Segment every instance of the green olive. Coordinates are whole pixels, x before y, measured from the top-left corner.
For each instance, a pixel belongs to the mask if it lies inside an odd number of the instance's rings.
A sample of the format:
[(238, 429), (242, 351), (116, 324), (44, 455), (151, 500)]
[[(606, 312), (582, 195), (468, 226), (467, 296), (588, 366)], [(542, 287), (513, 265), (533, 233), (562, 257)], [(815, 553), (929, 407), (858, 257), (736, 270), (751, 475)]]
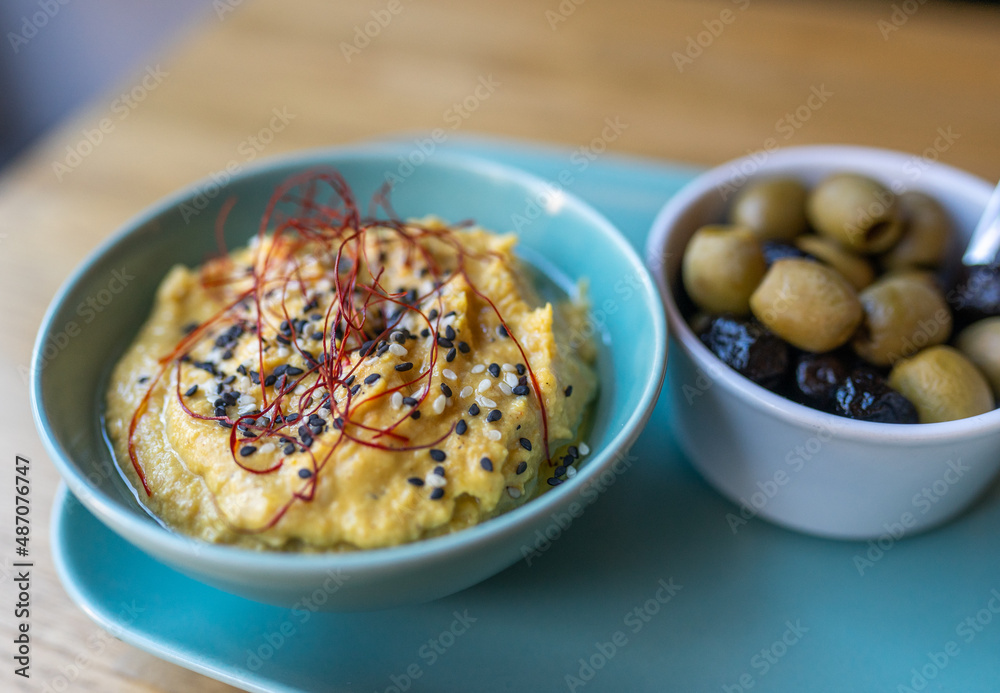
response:
[(862, 291), (859, 296), (865, 315), (862, 327), (851, 344), (856, 353), (871, 364), (888, 367), (900, 359), (914, 355), (923, 348), (943, 343), (951, 336), (952, 316), (944, 297), (937, 288), (917, 274), (902, 273), (883, 277)]
[(807, 202), (807, 216), (813, 227), (821, 234), (856, 252), (867, 254), (881, 253), (889, 249), (898, 239), (902, 231), (902, 223), (899, 217), (896, 200), (892, 192), (879, 183), (869, 178), (853, 174), (836, 174), (823, 180), (809, 196)]
[(871, 264), (868, 260), (846, 250), (840, 245), (829, 239), (813, 235), (804, 235), (795, 239), (794, 244), (800, 249), (837, 270), (858, 290), (863, 289), (874, 281), (875, 272)]
[(682, 282), (689, 296), (699, 308), (710, 313), (731, 313), (737, 315), (744, 315), (749, 312), (749, 298), (758, 285), (766, 270), (766, 264), (758, 241), (750, 230), (740, 227), (720, 225), (708, 225), (697, 230), (689, 242), (682, 261)]
[(937, 267), (942, 264), (953, 234), (951, 220), (942, 206), (934, 199), (922, 193), (916, 192), (908, 192), (897, 197), (904, 223), (904, 229), (900, 239), (881, 259), (883, 267), (890, 270), (912, 267)]
[(767, 179), (750, 183), (739, 192), (730, 211), (730, 222), (750, 229), (762, 240), (789, 240), (806, 230), (807, 224), (805, 209), (807, 194), (807, 188), (797, 179), (784, 177)]
[(839, 272), (823, 264), (811, 260), (796, 258), (785, 258), (773, 263), (757, 289), (750, 298), (750, 306), (755, 317), (773, 332), (794, 346), (812, 352), (824, 352), (837, 348), (848, 341), (862, 320), (863, 312), (855, 290)]
[(960, 352), (949, 346), (940, 345), (925, 349), (912, 358), (899, 361), (892, 370), (889, 377), (889, 385), (909, 400), (917, 410), (920, 423), (931, 423), (955, 420), (982, 414), (994, 408), (994, 399), (986, 379), (973, 363)]
[(970, 325), (960, 332), (955, 341), (956, 347), (968, 357), (983, 373), (989, 382), (996, 397), (1000, 399), (1000, 317), (990, 317), (978, 321)]

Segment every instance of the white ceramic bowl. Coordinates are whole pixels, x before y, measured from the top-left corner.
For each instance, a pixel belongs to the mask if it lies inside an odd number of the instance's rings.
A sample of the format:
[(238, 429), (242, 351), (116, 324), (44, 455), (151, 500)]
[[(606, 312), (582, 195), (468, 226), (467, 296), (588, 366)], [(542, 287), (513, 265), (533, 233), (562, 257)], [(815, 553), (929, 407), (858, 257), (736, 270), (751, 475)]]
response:
[(672, 400), (674, 433), (687, 456), (710, 483), (740, 507), (727, 517), (735, 532), (755, 515), (806, 533), (845, 539), (897, 538), (941, 524), (964, 509), (987, 487), (1000, 466), (1000, 410), (946, 423), (899, 425), (863, 422), (827, 414), (790, 401), (755, 384), (719, 361), (691, 330), (679, 310), (673, 292), (679, 284), (681, 258), (692, 233), (702, 225), (723, 220), (734, 191), (751, 179), (789, 174), (811, 185), (833, 172), (859, 172), (881, 181), (895, 193), (917, 189), (938, 198), (952, 217), (957, 228), (956, 262), (993, 188), (986, 181), (956, 169), (902, 153), (850, 146), (815, 146), (776, 150), (738, 159), (708, 171), (690, 183), (663, 208), (653, 224), (647, 248), (647, 262), (663, 294), (672, 344), (665, 395)]

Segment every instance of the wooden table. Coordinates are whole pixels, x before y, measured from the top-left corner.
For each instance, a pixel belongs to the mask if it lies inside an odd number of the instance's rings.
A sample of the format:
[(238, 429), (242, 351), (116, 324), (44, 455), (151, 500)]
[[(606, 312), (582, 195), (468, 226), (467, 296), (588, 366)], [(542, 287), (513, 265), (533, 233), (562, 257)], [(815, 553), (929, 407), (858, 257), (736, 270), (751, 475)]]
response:
[[(113, 640), (97, 654), (87, 643), (101, 631), (69, 600), (56, 576), (48, 550), (47, 517), (59, 478), (43, 452), (31, 420), (25, 375), (36, 327), (54, 291), (86, 253), (133, 214), (172, 190), (234, 162), (295, 149), (441, 127), (579, 146), (599, 136), (608, 117), (628, 126), (609, 147), (617, 152), (709, 165), (767, 146), (850, 141), (931, 156), (995, 181), (1000, 171), (1000, 10), (958, 3), (820, 2), (581, 0), (482, 2), (463, 0), (379, 0), (363, 3), (334, 3), (317, 0), (216, 0), (211, 10), (180, 41), (26, 154), (0, 178), (0, 275), (3, 315), (0, 343), (4, 397), (0, 401), (4, 460), (23, 454), (32, 460), (32, 662), (30, 683), (14, 677), (10, 657), (15, 587), (7, 573), (2, 574), (3, 664), (0, 685), (42, 692), (59, 674), (72, 678), (72, 691), (222, 691), (230, 688)], [(0, 564), (14, 559), (12, 464), (5, 472)], [(85, 665), (74, 670), (74, 658), (83, 653)]]

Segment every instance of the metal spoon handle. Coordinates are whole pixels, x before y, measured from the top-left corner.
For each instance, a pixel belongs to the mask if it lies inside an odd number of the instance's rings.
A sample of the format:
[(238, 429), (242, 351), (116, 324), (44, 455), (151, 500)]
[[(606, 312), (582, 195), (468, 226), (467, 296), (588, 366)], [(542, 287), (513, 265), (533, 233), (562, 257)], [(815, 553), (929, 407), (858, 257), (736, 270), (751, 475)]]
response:
[(998, 183), (986, 205), (985, 209), (973, 233), (963, 258), (963, 265), (981, 265), (990, 264), (995, 261), (1000, 250), (1000, 183)]

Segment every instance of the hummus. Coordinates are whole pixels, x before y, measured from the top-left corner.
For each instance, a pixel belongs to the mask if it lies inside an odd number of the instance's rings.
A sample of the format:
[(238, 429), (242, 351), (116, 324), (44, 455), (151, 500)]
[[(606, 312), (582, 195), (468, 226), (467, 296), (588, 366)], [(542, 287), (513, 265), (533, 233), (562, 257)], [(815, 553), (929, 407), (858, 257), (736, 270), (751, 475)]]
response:
[(160, 284), (149, 320), (113, 371), (107, 392), (106, 423), (117, 460), (142, 502), (169, 527), (204, 540), (261, 548), (304, 551), (365, 549), (392, 546), (469, 527), (517, 506), (576, 472), (571, 466), (587, 449), (576, 437), (597, 387), (585, 310), (574, 302), (542, 303), (512, 251), (516, 237), (454, 227), (432, 220), (292, 230), (288, 224), (194, 270), (176, 265)]

